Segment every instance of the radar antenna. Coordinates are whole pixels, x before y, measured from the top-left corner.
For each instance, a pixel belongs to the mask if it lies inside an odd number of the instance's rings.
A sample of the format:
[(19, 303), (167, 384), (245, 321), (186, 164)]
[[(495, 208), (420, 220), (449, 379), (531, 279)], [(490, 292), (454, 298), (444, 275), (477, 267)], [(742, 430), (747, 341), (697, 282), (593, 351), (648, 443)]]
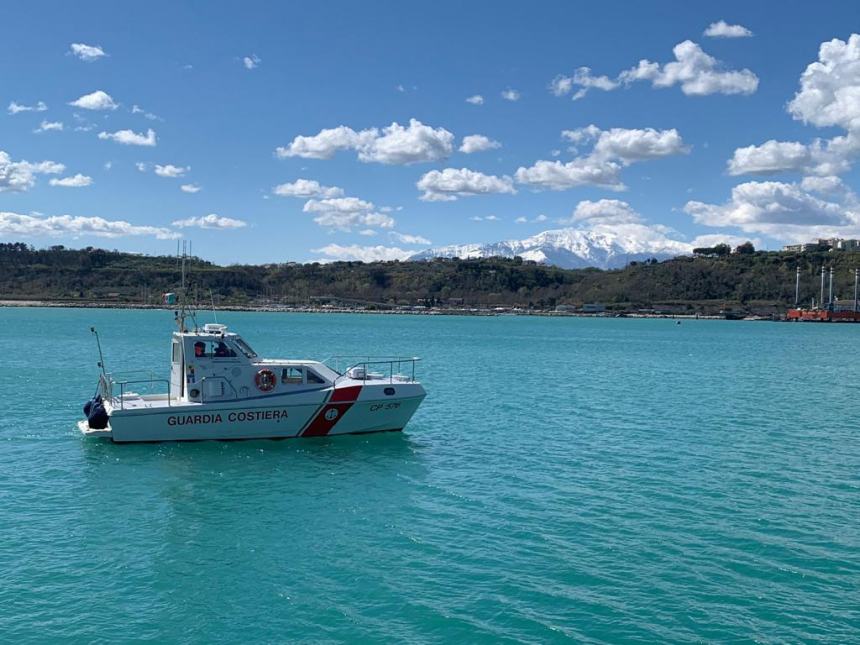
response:
[(184, 333), (188, 331), (186, 323), (186, 318), (190, 317), (193, 322), (195, 330), (197, 329), (196, 313), (193, 307), (188, 306), (188, 295), (186, 281), (187, 274), (186, 269), (186, 262), (191, 260), (191, 242), (183, 239), (181, 254), (178, 259), (180, 264), (181, 276), (181, 281), (178, 302), (179, 307), (175, 314), (177, 325), (180, 333)]

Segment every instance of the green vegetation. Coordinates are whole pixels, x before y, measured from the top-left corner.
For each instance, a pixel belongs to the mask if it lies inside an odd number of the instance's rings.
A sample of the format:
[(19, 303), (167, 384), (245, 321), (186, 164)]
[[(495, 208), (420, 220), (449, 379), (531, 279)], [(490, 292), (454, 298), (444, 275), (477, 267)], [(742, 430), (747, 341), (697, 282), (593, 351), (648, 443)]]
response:
[[(426, 262), (350, 262), (219, 266), (196, 258), (189, 267), (189, 284), (201, 303), (210, 303), (210, 289), (217, 305), (259, 305), (273, 302), (291, 305), (319, 304), (329, 300), (375, 308), (395, 305), (498, 306), (550, 309), (562, 304), (603, 303), (615, 311), (654, 308), (676, 311), (714, 312), (728, 307), (757, 311), (778, 311), (794, 303), (795, 267), (801, 267), (801, 298), (805, 303), (819, 294), (820, 266), (834, 267), (834, 293), (844, 299), (853, 298), (853, 269), (860, 266), (860, 253), (822, 251), (809, 253), (761, 252), (745, 246), (727, 254), (724, 249), (661, 262), (631, 263), (626, 269), (607, 271), (595, 269), (567, 270), (515, 259), (437, 260)], [(59, 246), (38, 250), (20, 243), (0, 244), (0, 300), (47, 300), (73, 303), (104, 302), (160, 304), (161, 293), (176, 290), (181, 272), (176, 257), (155, 257), (89, 248), (76, 251)]]

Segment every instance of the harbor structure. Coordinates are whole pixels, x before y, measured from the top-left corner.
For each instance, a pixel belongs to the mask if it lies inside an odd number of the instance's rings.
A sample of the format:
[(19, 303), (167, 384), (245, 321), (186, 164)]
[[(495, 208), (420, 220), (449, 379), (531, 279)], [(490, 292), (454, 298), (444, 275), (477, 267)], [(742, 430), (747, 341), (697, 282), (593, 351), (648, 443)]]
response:
[[(820, 277), (820, 293), (817, 307), (813, 297), (810, 307), (801, 307), (800, 302), (800, 266), (796, 271), (795, 298), (795, 306), (787, 311), (786, 320), (798, 322), (860, 322), (860, 302), (858, 302), (858, 287), (860, 287), (860, 269), (854, 268), (854, 276), (853, 299), (841, 301), (834, 297), (833, 285), (834, 273), (833, 266), (827, 271), (822, 265)], [(829, 272), (829, 281), (827, 295), (827, 299), (825, 303), (825, 279)]]

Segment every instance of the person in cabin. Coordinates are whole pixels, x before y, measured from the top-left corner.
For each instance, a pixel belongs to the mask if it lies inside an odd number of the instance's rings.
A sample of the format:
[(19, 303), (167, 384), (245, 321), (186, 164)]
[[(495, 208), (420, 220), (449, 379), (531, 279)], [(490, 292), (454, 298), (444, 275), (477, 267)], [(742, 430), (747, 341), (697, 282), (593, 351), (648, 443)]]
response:
[(205, 344), (199, 341), (194, 344), (194, 352), (196, 358), (200, 358), (205, 356)]
[(231, 355), (230, 351), (226, 345), (223, 341), (219, 341), (215, 349), (214, 354), (215, 357), (228, 357)]

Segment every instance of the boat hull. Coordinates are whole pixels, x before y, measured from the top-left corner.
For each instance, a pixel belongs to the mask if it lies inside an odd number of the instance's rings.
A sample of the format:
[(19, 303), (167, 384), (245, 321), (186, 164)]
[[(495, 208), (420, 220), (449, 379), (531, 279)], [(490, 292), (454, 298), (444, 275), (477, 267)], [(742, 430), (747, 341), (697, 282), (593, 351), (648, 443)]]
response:
[(90, 430), (84, 421), (78, 426), (85, 435), (108, 437), (116, 443), (140, 442), (270, 439), (328, 436), (403, 430), (425, 397), (424, 389), (418, 384), (397, 387), (399, 396), (383, 396), (383, 388), (357, 386), (326, 391), (315, 400), (292, 400), (288, 397), (274, 397), (251, 401), (237, 401), (201, 406), (166, 406), (156, 409), (111, 410), (109, 429), (100, 431)]

